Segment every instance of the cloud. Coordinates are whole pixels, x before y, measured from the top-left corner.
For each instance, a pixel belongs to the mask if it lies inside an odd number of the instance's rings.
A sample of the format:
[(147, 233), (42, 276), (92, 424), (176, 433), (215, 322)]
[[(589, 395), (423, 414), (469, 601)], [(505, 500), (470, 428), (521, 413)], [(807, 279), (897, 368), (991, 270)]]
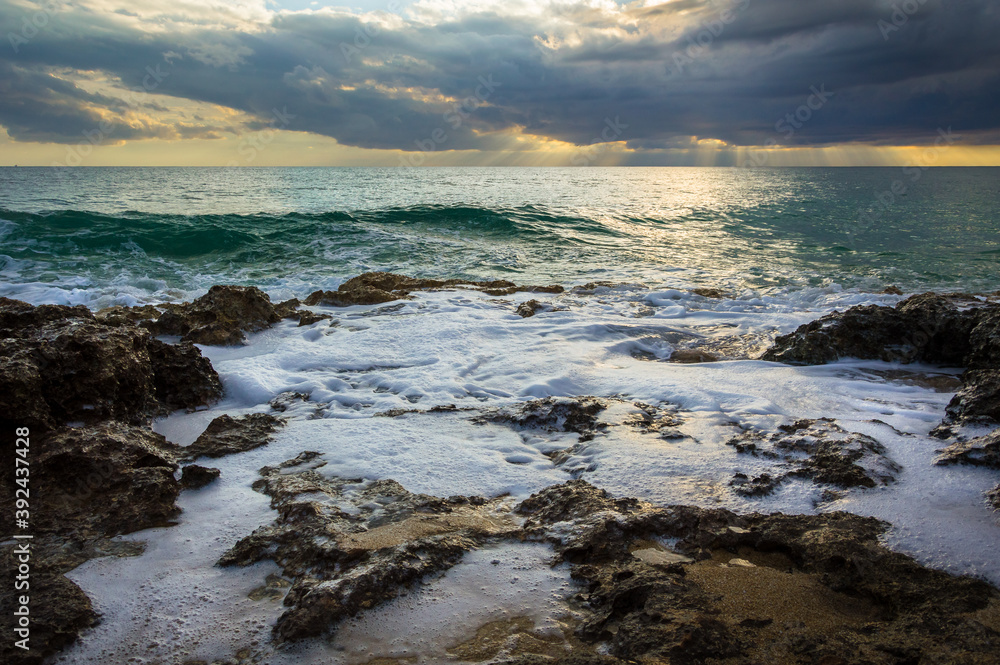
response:
[[(885, 145), (932, 143), (939, 127), (952, 126), (969, 143), (996, 143), (1000, 130), (1000, 14), (992, 0), (907, 0), (915, 11), (894, 15), (894, 5), (870, 0), (736, 0), (730, 2), (682, 0), (654, 5), (591, 0), (470, 4), (423, 0), (399, 13), (383, 11), (358, 14), (343, 10), (272, 11), (262, 2), (131, 3), (124, 15), (104, 0), (90, 0), (57, 10), (29, 41), (0, 52), (0, 122), (15, 141), (77, 142), (99, 122), (111, 123), (117, 139), (208, 137), (271, 125), (276, 111), (286, 119), (281, 128), (332, 137), (344, 145), (378, 149), (501, 150), (516, 144), (511, 135), (581, 145), (599, 142), (608, 118), (628, 126), (620, 137), (633, 150), (673, 149), (693, 145), (754, 145), (821, 146), (852, 142)], [(155, 94), (232, 109), (245, 119), (230, 127), (192, 117), (179, 122), (149, 98), (141, 109), (128, 99), (149, 89), (151, 72), (159, 72)], [(59, 71), (102, 72), (119, 90), (90, 91)], [(24, 6), (2, 5), (0, 24), (17, 27), (29, 12)], [(819, 105), (814, 94), (818, 88), (832, 92)]]

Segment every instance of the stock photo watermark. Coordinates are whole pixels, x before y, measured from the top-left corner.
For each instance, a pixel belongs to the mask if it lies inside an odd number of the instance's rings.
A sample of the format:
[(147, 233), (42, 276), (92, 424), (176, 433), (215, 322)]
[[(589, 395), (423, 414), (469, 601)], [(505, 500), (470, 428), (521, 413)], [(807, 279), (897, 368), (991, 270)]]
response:
[(882, 35), (884, 41), (888, 41), (892, 34), (900, 30), (907, 24), (911, 17), (918, 13), (929, 0), (901, 0), (903, 1), (892, 5), (892, 12), (888, 19), (879, 19), (876, 24)]
[(238, 160), (232, 160), (227, 163), (227, 167), (236, 167), (252, 163), (262, 151), (266, 149), (277, 136), (277, 132), (288, 127), (291, 121), (298, 116), (289, 113), (286, 106), (280, 110), (273, 108), (271, 112), (271, 119), (268, 127), (252, 133), (241, 140), (237, 147), (237, 153), (243, 158), (242, 162)]
[[(362, 51), (371, 45), (373, 39), (382, 33), (382, 29), (378, 23), (367, 23), (355, 28), (353, 38), (350, 42), (346, 41), (340, 42), (339, 47), (342, 54), (347, 62), (360, 55)], [(391, 13), (399, 15), (402, 6), (394, 0), (387, 5), (386, 10)]]
[(37, 11), (23, 17), (20, 26), (20, 30), (8, 32), (7, 37), (14, 53), (18, 55), (21, 47), (27, 44), (49, 25), (51, 18), (63, 8), (63, 3), (50, 0)]
[(610, 143), (618, 141), (629, 125), (622, 122), (618, 115), (613, 120), (609, 118), (604, 118), (604, 125), (599, 136), (593, 138), (591, 144), (576, 151), (570, 159), (571, 164), (575, 166), (587, 166), (593, 164), (599, 156), (608, 150)]
[(674, 51), (671, 57), (672, 64), (667, 68), (666, 73), (668, 77), (684, 73), (685, 69), (706, 53), (708, 49), (724, 32), (727, 26), (733, 23), (741, 12), (751, 4), (751, 0), (741, 0), (737, 3), (725, 2), (726, 7), (720, 10), (714, 18), (704, 21), (699, 25), (697, 30), (689, 32), (686, 37), (687, 45), (683, 48)]
[[(494, 79), (492, 74), (476, 78), (479, 84), (473, 94), (460, 101), (455, 103), (451, 109), (443, 114), (443, 120), (453, 131), (459, 129), (464, 123), (476, 110), (485, 105), (490, 97), (502, 84)], [(400, 156), (400, 166), (421, 166), (426, 160), (427, 154), (436, 151), (448, 141), (450, 137), (447, 129), (443, 126), (438, 126), (426, 138), (413, 140), (417, 151)]]
[(853, 242), (860, 235), (870, 229), (884, 217), (921, 179), (925, 171), (935, 165), (945, 151), (962, 138), (949, 127), (937, 129), (938, 135), (932, 144), (923, 149), (919, 155), (900, 168), (901, 177), (894, 179), (885, 188), (875, 192), (871, 206), (857, 209), (856, 218), (844, 226), (843, 230)]
[[(810, 86), (810, 93), (803, 103), (777, 120), (774, 126), (774, 131), (788, 141), (813, 118), (815, 114), (823, 108), (836, 93), (826, 89), (826, 84), (822, 83), (818, 86), (814, 85)], [(769, 150), (781, 145), (777, 137), (770, 137), (764, 141), (763, 149), (753, 149), (749, 150), (744, 160), (737, 164), (735, 168), (740, 169), (739, 173), (745, 173), (747, 169), (765, 166), (769, 158)]]
[[(50, 165), (54, 167), (72, 167), (81, 165), (94, 149), (113, 138), (114, 126), (110, 120), (102, 119), (93, 129), (81, 131), (85, 140), (77, 144), (67, 146), (66, 158), (62, 161), (55, 161)], [(145, 101), (145, 96), (155, 91), (170, 74), (169, 69), (164, 69), (162, 65), (158, 63), (144, 67), (145, 74), (140, 85), (130, 89), (122, 99), (129, 108), (133, 110), (140, 108)]]
[(29, 650), (31, 627), (31, 562), (32, 558), (31, 543), (33, 536), (30, 532), (30, 430), (26, 427), (19, 427), (14, 430), (15, 437), (14, 456), (14, 522), (15, 530), (12, 537), (14, 541), (13, 558), (16, 566), (13, 577), (13, 591), (16, 602), (13, 617), (14, 646), (25, 651)]

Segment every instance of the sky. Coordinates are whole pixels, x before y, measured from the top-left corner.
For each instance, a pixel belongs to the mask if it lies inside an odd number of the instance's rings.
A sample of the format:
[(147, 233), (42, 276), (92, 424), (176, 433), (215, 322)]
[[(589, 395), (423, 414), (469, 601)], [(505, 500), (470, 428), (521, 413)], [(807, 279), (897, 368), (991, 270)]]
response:
[(384, 0), (356, 0), (349, 6), (309, 0), (0, 0), (0, 165), (216, 165), (220, 166), (369, 165), (712, 165), (733, 166), (840, 165), (1000, 165), (1000, 3), (995, 0), (543, 0)]

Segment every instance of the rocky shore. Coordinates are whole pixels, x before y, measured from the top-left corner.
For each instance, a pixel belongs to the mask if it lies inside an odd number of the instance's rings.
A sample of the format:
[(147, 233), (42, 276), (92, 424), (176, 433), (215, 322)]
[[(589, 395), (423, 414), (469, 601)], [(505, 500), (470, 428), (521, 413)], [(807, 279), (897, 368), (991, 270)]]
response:
[[(450, 657), (463, 662), (528, 664), (723, 663), (970, 663), (1000, 662), (1000, 593), (987, 582), (928, 569), (880, 544), (888, 523), (839, 511), (821, 515), (747, 514), (682, 505), (664, 506), (609, 494), (579, 478), (552, 486), (516, 503), (504, 497), (415, 494), (393, 479), (363, 480), (326, 474), (324, 452), (305, 450), (293, 458), (261, 468), (253, 489), (269, 497), (275, 520), (248, 533), (218, 560), (219, 566), (244, 566), (267, 560), (281, 567), (266, 592), (283, 599), (271, 638), (275, 645), (334, 637), (344, 620), (373, 609), (455, 565), (470, 551), (506, 542), (546, 542), (580, 585), (566, 607), (575, 618), (567, 636), (541, 639), (519, 618), (481, 627), (471, 642), (456, 646)], [(216, 417), (191, 446), (177, 446), (151, 430), (152, 419), (179, 409), (200, 410), (223, 396), (220, 378), (196, 345), (234, 345), (286, 318), (307, 326), (331, 315), (305, 307), (383, 304), (426, 290), (473, 289), (497, 298), (519, 292), (562, 295), (563, 286), (521, 286), (505, 281), (422, 280), (388, 273), (366, 273), (345, 282), (337, 291), (316, 291), (305, 300), (276, 303), (255, 287), (217, 286), (191, 303), (100, 310), (0, 300), (0, 423), (6, 438), (17, 426), (31, 429), (32, 561), (32, 650), (25, 653), (6, 640), (0, 647), (3, 663), (42, 663), (100, 621), (85, 593), (64, 575), (92, 557), (139, 555), (142, 543), (118, 541), (114, 536), (171, 524), (178, 517), (177, 496), (215, 482), (220, 470), (195, 463), (266, 446), (304, 395), (286, 394), (272, 402), (270, 413)], [(831, 314), (776, 339), (761, 359), (790, 364), (821, 364), (848, 357), (965, 368), (960, 387), (933, 435), (940, 440), (939, 463), (1000, 467), (1000, 306), (992, 296), (922, 294), (891, 307), (865, 306)], [(767, 461), (772, 471), (752, 477), (738, 474), (727, 482), (741, 496), (764, 496), (792, 479), (817, 484), (830, 493), (892, 484), (901, 469), (878, 441), (823, 419), (801, 419), (769, 431), (744, 430), (728, 441), (737, 453)], [(604, 415), (620, 397), (543, 398), (514, 409), (472, 409), (467, 418), (526, 431), (576, 435), (576, 446), (551, 452), (553, 464), (563, 464), (610, 426)], [(637, 403), (638, 414), (627, 425), (670, 441), (681, 437), (676, 413)], [(14, 439), (4, 438), (0, 510), (13, 517)], [(526, 318), (563, 309), (556, 301), (530, 300), (510, 310)], [(267, 662), (262, 650), (249, 647), (228, 662)], [(0, 546), (5, 571), (16, 570), (13, 540)], [(5, 582), (0, 613), (10, 618), (17, 600)], [(1000, 484), (984, 498), (1000, 509)], [(578, 297), (602, 288), (596, 283), (572, 290)], [(675, 362), (706, 362), (693, 351)], [(391, 420), (407, 411), (378, 413)]]

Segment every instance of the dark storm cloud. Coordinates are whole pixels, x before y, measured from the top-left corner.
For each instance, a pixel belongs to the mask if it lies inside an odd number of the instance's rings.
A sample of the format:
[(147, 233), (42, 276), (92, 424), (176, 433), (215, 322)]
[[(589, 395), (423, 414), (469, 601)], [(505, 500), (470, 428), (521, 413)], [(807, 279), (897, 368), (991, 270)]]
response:
[[(332, 136), (343, 144), (371, 148), (491, 149), (504, 147), (503, 129), (586, 145), (599, 140), (608, 120), (627, 126), (618, 137), (641, 149), (686, 147), (692, 136), (754, 146), (771, 139), (786, 145), (822, 145), (846, 142), (905, 144), (934, 141), (938, 128), (952, 126), (968, 143), (996, 141), (1000, 127), (1000, 11), (992, 0), (905, 0), (894, 5), (874, 0), (736, 0), (730, 3), (686, 0), (653, 7), (627, 6), (616, 14), (582, 4), (564, 5), (538, 18), (499, 10), (460, 13), (434, 23), (395, 16), (389, 28), (347, 14), (279, 14), (262, 30), (221, 29), (202, 17), (184, 29), (141, 31), (94, 12), (57, 14), (31, 41), (0, 53), (0, 122), (15, 140), (75, 142), (100, 119), (99, 108), (119, 115), (139, 104), (92, 93), (56, 74), (65, 68), (104, 72), (130, 89), (210, 103), (243, 111), (258, 119), (245, 129), (273, 126), (277, 116), (283, 128)], [(116, 138), (162, 136), (163, 127), (118, 123)], [(16, 26), (21, 18), (13, 7), (0, 7), (0, 23)], [(177, 130), (183, 137), (200, 135), (196, 122)], [(157, 115), (156, 101), (143, 99), (144, 112)], [(221, 130), (206, 123), (202, 135), (213, 136)]]

